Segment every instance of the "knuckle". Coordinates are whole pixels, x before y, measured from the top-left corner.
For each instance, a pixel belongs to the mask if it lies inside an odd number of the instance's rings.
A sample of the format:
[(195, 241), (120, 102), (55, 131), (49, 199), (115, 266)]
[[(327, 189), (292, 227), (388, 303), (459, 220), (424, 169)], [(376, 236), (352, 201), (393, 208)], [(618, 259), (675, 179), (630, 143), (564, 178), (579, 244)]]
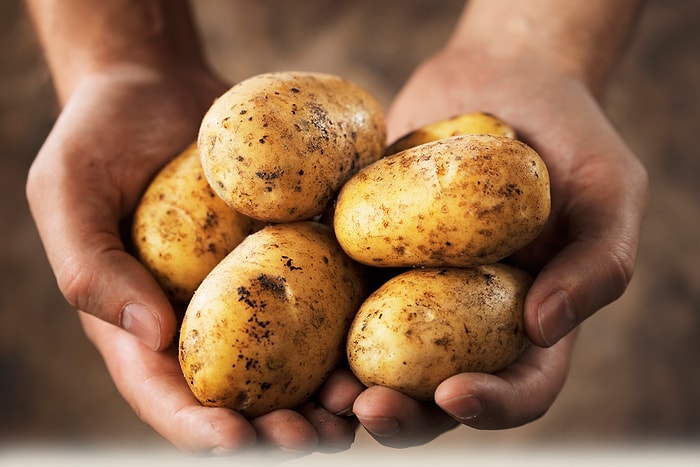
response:
[(95, 277), (90, 268), (86, 267), (79, 261), (73, 257), (64, 260), (58, 267), (56, 273), (57, 282), (59, 289), (68, 303), (76, 309), (92, 313), (92, 302), (90, 295), (93, 288)]
[(609, 266), (609, 277), (617, 298), (622, 295), (629, 285), (634, 274), (635, 264), (635, 257), (629, 252), (632, 250), (628, 244), (619, 246), (611, 252)]

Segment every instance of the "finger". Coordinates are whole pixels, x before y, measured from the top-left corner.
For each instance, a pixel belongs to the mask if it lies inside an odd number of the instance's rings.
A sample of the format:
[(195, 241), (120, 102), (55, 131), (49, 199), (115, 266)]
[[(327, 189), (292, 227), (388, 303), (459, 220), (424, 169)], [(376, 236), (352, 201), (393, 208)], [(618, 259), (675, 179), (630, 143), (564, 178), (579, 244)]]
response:
[(504, 429), (519, 426), (533, 421), (541, 417), (551, 406), (561, 390), (566, 379), (570, 365), (570, 360), (576, 333), (572, 333), (554, 346), (549, 348), (531, 346), (520, 359), (498, 374), (472, 373), (463, 373), (452, 377), (442, 382), (435, 391), (435, 402), (457, 421), (465, 425), (480, 429)]
[(362, 385), (348, 368), (341, 368), (332, 373), (319, 392), (318, 397), (319, 402), (328, 412), (341, 416), (351, 416), (353, 404), (355, 400), (366, 388)]
[(364, 391), (357, 399), (353, 407), (353, 411), (364, 428), (379, 442), (384, 445), (398, 448), (421, 445), (426, 443), (443, 433), (457, 426), (456, 422), (435, 405), (431, 403), (423, 403), (415, 400), (399, 392), (386, 387), (378, 386), (373, 386)]
[(353, 443), (355, 438), (355, 431), (357, 424), (357, 420), (353, 417), (338, 416), (330, 412), (316, 402), (312, 401), (305, 404), (301, 407), (300, 412), (309, 422), (315, 429), (318, 436), (318, 450), (322, 452), (339, 452), (349, 449)]
[(220, 454), (243, 450), (256, 443), (256, 434), (254, 428), (242, 415), (224, 408), (204, 407), (195, 399), (183, 377), (173, 349), (163, 352), (155, 352), (127, 333), (89, 314), (80, 313), (85, 332), (100, 352), (119, 391), (141, 419), (177, 447), (187, 452)]
[[(529, 338), (540, 347), (554, 344), (571, 330), (598, 310), (620, 297), (626, 289), (633, 275), (639, 243), (639, 234), (647, 202), (645, 172), (641, 165), (631, 156), (615, 161), (587, 162), (575, 172), (570, 190), (575, 193), (562, 209), (559, 219), (564, 221), (569, 234), (568, 242), (537, 276), (528, 294), (525, 307), (525, 325)], [(610, 172), (622, 174), (619, 182), (615, 180), (608, 183), (600, 183), (599, 177)]]
[(319, 438), (315, 429), (309, 421), (300, 413), (292, 410), (284, 409), (280, 409), (263, 415), (252, 420), (252, 423), (258, 433), (260, 443), (270, 447), (274, 447), (279, 448), (290, 453), (307, 453), (312, 451), (319, 445)]
[[(61, 155), (60, 151), (66, 150), (56, 137), (50, 136), (32, 168), (27, 185), (27, 195), (30, 207), (60, 289), (68, 302), (77, 309), (83, 310), (103, 320), (121, 327), (138, 337), (152, 349), (162, 349), (168, 346), (176, 332), (176, 322), (172, 307), (155, 280), (135, 258), (124, 251), (119, 229), (121, 199), (117, 187), (110, 187), (111, 179), (105, 168), (95, 168), (87, 154)], [(69, 170), (58, 161), (67, 157), (80, 161)]]

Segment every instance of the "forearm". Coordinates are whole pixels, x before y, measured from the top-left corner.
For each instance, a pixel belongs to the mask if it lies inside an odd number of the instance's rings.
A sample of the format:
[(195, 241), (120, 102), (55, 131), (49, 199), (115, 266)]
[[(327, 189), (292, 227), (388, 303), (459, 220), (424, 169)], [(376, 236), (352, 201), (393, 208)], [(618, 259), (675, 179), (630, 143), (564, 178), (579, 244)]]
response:
[(65, 102), (81, 78), (87, 74), (97, 72), (116, 65), (171, 66), (176, 63), (203, 65), (199, 43), (186, 0), (26, 0), (28, 8), (46, 57), (61, 102)]
[(579, 0), (566, 2), (559, 0), (470, 0), (463, 11), (449, 44), (453, 47), (477, 48), (488, 56), (509, 59), (516, 57), (538, 61), (547, 66), (580, 79), (596, 94), (600, 91), (611, 69), (616, 62), (634, 25), (637, 13), (641, 6), (642, 0)]

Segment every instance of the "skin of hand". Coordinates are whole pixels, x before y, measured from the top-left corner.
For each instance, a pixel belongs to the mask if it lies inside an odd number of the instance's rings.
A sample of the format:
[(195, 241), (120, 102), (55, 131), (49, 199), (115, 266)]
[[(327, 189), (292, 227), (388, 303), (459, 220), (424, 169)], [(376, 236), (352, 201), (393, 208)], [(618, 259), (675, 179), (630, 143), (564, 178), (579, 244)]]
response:
[[(114, 383), (138, 415), (171, 442), (185, 451), (225, 453), (263, 444), (294, 450), (342, 450), (353, 442), (355, 425), (351, 413), (383, 444), (394, 446), (420, 445), (461, 423), (484, 429), (504, 428), (526, 423), (542, 415), (554, 401), (566, 377), (575, 336), (570, 329), (623, 292), (632, 274), (646, 192), (646, 174), (603, 115), (585, 81), (536, 61), (493, 59), (463, 48), (447, 48), (420, 67), (399, 94), (388, 115), (389, 141), (421, 125), (467, 111), (489, 111), (505, 119), (546, 159), (552, 180), (553, 215), (541, 238), (511, 260), (539, 274), (526, 303), (527, 332), (535, 344), (514, 364), (497, 375), (463, 374), (444, 381), (435, 393), (436, 404), (422, 404), (384, 387), (363, 388), (347, 369), (334, 372), (317, 398), (297, 411), (280, 410), (250, 421), (227, 409), (202, 407), (192, 396), (182, 376), (172, 344), (176, 326), (175, 313), (151, 276), (125, 249), (120, 233), (152, 175), (195, 137), (199, 121), (210, 102), (226, 88), (211, 77), (181, 69), (160, 70), (143, 65), (140, 48), (103, 40), (101, 32), (115, 22), (113, 12), (104, 15), (103, 22), (87, 21), (94, 28), (49, 28), (62, 23), (43, 11), (67, 4), (36, 1), (36, 15), (48, 26), (49, 50), (57, 37), (69, 36), (61, 53), (49, 53), (66, 105), (28, 174), (27, 198), (63, 295), (78, 309), (85, 332), (102, 354)], [(106, 45), (97, 51), (102, 63), (117, 63), (80, 77), (85, 60), (71, 60), (76, 45)], [(135, 61), (125, 66), (111, 60), (112, 47), (121, 55), (136, 50)], [(94, 3), (73, 1), (68, 6), (92, 9)], [(88, 30), (87, 37), (72, 38), (74, 32)], [(154, 21), (136, 23), (136, 33)], [(71, 15), (79, 23), (85, 14)], [(191, 43), (186, 40), (165, 45)]]
[(389, 142), (425, 124), (470, 111), (485, 111), (501, 117), (514, 126), (520, 137), (538, 151), (547, 164), (551, 178), (552, 212), (546, 227), (536, 241), (508, 260), (537, 276), (526, 300), (525, 321), (527, 334), (534, 344), (512, 365), (498, 374), (460, 374), (446, 380), (435, 391), (435, 404), (421, 404), (386, 387), (359, 388), (352, 410), (364, 427), (382, 444), (401, 447), (424, 443), (459, 423), (480, 429), (503, 429), (531, 422), (543, 415), (553, 403), (566, 380), (576, 335), (572, 330), (589, 316), (616, 299), (624, 292), (633, 274), (641, 226), (647, 203), (647, 177), (645, 169), (619, 136), (602, 111), (592, 91), (582, 80), (535, 60), (488, 57), (467, 48), (447, 47), (416, 70), (396, 98), (388, 114)]
[(228, 88), (212, 77), (177, 69), (162, 71), (142, 66), (128, 65), (108, 68), (83, 77), (73, 91), (31, 168), (27, 183), (27, 194), (31, 210), (61, 290), (69, 302), (79, 310), (91, 310), (80, 315), (85, 332), (100, 352), (119, 391), (140, 417), (174, 445), (186, 451), (220, 454), (261, 445), (302, 451), (347, 449), (354, 440), (356, 421), (333, 415), (311, 401), (298, 411), (280, 410), (250, 421), (228, 409), (204, 407), (195, 399), (182, 376), (173, 342), (177, 324), (176, 316), (167, 299), (147, 270), (126, 250), (120, 234), (120, 226), (127, 225), (141, 194), (157, 170), (194, 140), (202, 116), (215, 97)]

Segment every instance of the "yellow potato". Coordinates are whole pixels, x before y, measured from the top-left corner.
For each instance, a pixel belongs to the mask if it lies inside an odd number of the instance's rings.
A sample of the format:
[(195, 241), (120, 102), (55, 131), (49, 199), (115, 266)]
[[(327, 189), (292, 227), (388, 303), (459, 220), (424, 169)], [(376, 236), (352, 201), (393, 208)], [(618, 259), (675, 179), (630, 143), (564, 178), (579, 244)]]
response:
[(159, 172), (144, 193), (135, 212), (132, 227), (132, 239), (137, 256), (151, 272), (172, 301), (185, 304), (192, 295), (195, 289), (213, 267), (249, 234), (259, 227), (260, 223), (230, 208), (213, 193), (204, 177), (196, 145), (192, 144)]
[(551, 204), (548, 171), (540, 156), (524, 143), (508, 137), (488, 135), (460, 135), (417, 146), (384, 158), (362, 169), (345, 184), (338, 195), (334, 215), (334, 229), (340, 245), (355, 261), (378, 267), (449, 266), (466, 267), (499, 261), (528, 244), (540, 233), (549, 215)]
[(419, 400), (432, 400), (436, 387), (444, 380), (456, 374), (467, 372), (497, 372), (510, 364), (522, 353), (528, 342), (524, 332), (523, 317), (524, 300), (532, 280), (525, 272), (497, 263), (473, 268), (430, 268), (409, 270), (390, 279), (365, 300), (352, 323), (347, 339), (347, 355), (350, 368), (365, 386), (381, 385), (395, 389)]
[(338, 246), (331, 229), (320, 223), (305, 221), (268, 226), (248, 237), (211, 271), (197, 290), (186, 311), (180, 334), (179, 357), (183, 373), (194, 394), (203, 405), (228, 407), (252, 418), (275, 409), (295, 407), (307, 400), (319, 387), (343, 357), (347, 330), (351, 320), (366, 294), (361, 267), (349, 259)]
[(504, 136), (512, 138), (516, 138), (516, 132), (507, 122), (493, 115), (482, 112), (474, 112), (460, 115), (447, 119), (428, 124), (403, 136), (387, 147), (385, 151), (385, 156), (416, 146), (430, 142), (454, 136), (466, 134), (488, 134)]
[(321, 213), (343, 183), (360, 168), (380, 158), (384, 150), (386, 131), (382, 107), (371, 94), (357, 85), (335, 76), (321, 73), (277, 72), (254, 76), (234, 86), (216, 100), (202, 120), (198, 140), (205, 174), (215, 192), (230, 206), (249, 216), (269, 222), (286, 222), (309, 219)]

